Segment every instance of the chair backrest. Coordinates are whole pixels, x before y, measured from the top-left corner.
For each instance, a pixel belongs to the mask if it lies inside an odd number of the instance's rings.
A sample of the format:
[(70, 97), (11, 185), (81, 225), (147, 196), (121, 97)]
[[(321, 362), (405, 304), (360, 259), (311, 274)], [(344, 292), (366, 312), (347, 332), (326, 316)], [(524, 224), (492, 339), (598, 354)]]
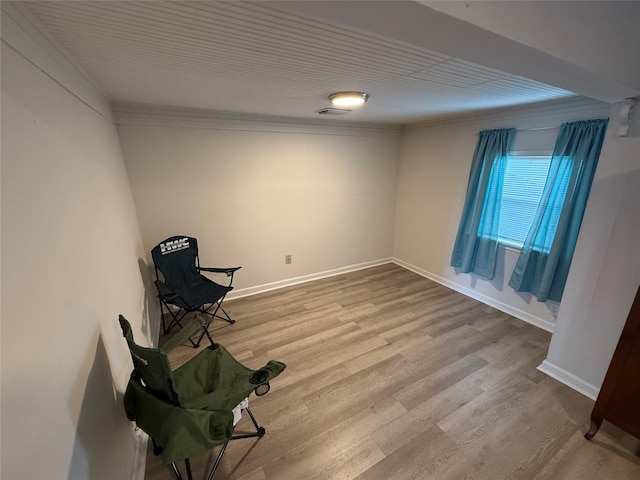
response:
[(156, 348), (141, 347), (134, 342), (132, 330), (128, 321), (120, 314), (119, 319), (123, 334), (126, 339), (132, 357), (135, 374), (143, 381), (145, 386), (158, 397), (175, 405), (180, 405), (178, 395), (174, 387), (174, 381), (172, 371), (166, 353), (160, 349)]
[(156, 270), (156, 276), (159, 269), (164, 278), (164, 283), (171, 289), (175, 291), (179, 291), (201, 279), (201, 275), (198, 270), (199, 265), (198, 248), (197, 239), (192, 237), (182, 235), (167, 238), (151, 250), (152, 257)]

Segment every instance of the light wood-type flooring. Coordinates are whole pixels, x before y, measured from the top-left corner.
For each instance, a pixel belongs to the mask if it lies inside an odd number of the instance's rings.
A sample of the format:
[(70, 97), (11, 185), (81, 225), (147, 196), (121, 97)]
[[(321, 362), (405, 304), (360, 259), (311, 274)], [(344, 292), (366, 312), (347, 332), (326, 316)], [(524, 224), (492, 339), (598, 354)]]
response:
[[(210, 328), (212, 335), (248, 367), (259, 368), (270, 358), (285, 362), (288, 368), (272, 382), (270, 393), (262, 397), (251, 396), (250, 407), (267, 432), (264, 438), (232, 441), (213, 480), (325, 480), (334, 479), (381, 480), (545, 479), (610, 480), (640, 479), (640, 442), (606, 422), (592, 442), (584, 440), (594, 402), (537, 370), (548, 349), (550, 334), (393, 264), (389, 264), (227, 302), (225, 308), (238, 323), (231, 325), (216, 321)], [(150, 453), (147, 460), (146, 480), (170, 480), (173, 474)], [(215, 455), (208, 453), (192, 460), (195, 480), (205, 479)], [(192, 347), (175, 348), (170, 357), (176, 367), (196, 353)], [(247, 430), (248, 418), (243, 418), (236, 431)]]

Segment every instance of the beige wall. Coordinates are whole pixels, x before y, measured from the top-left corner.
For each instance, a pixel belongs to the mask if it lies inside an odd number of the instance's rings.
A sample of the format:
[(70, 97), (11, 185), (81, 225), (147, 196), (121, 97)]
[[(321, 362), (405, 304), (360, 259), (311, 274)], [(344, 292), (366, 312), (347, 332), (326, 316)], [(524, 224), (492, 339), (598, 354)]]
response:
[(610, 122), (591, 191), (553, 337), (546, 360), (541, 367), (544, 371), (569, 384), (592, 398), (596, 397), (605, 375), (640, 282), (640, 214), (638, 210), (640, 203), (640, 115), (636, 115), (628, 136), (618, 137), (619, 104), (612, 107)]
[(450, 265), (450, 257), (458, 227), (466, 190), (471, 161), (477, 139), (477, 132), (482, 129), (513, 127), (518, 128), (513, 147), (515, 152), (526, 154), (551, 154), (558, 130), (545, 127), (559, 127), (562, 122), (576, 119), (609, 116), (609, 105), (577, 99), (508, 110), (498, 113), (459, 118), (453, 121), (408, 129), (403, 138), (403, 146), (399, 169), (396, 209), (394, 256), (399, 263), (457, 290), (548, 330), (552, 330), (555, 323), (555, 305), (539, 302), (529, 294), (517, 294), (507, 284), (519, 252), (500, 247), (495, 277), (493, 282), (473, 274), (457, 273)]
[[(539, 105), (497, 113), (457, 119), (449, 123), (410, 129), (404, 135), (398, 178), (394, 256), (399, 263), (468, 295), (554, 332), (547, 358), (540, 369), (592, 398), (597, 396), (640, 280), (640, 257), (637, 252), (640, 235), (640, 217), (637, 210), (640, 203), (640, 120), (637, 116), (628, 137), (618, 137), (618, 106), (580, 100)], [(458, 274), (448, 265), (463, 203), (469, 169), (478, 129), (513, 127), (524, 130), (516, 133), (514, 151), (526, 153), (541, 153), (552, 148), (558, 130), (536, 130), (541, 127), (558, 126), (564, 121), (611, 116), (610, 122), (562, 301), (557, 312), (552, 304), (539, 303), (529, 295), (516, 293), (506, 285), (518, 255), (515, 251), (500, 249), (496, 277), (492, 282), (471, 274)]]
[[(121, 397), (131, 365), (115, 319), (120, 312), (130, 317), (140, 343), (151, 344), (156, 332), (154, 293), (145, 262), (151, 246), (173, 233), (188, 233), (200, 238), (203, 264), (243, 264), (236, 284), (240, 293), (294, 279), (384, 260), (393, 255), (399, 263), (515, 315), (549, 328), (556, 322), (549, 307), (505, 287), (516, 253), (501, 250), (495, 282), (455, 272), (448, 266), (478, 129), (512, 126), (525, 130), (558, 125), (563, 121), (609, 115), (609, 106), (587, 101), (560, 102), (408, 129), (402, 137), (383, 128), (357, 132), (288, 125), (228, 128), (193, 123), (189, 126), (154, 121), (120, 122), (118, 129), (126, 163), (127, 177), (114, 124), (78, 100), (10, 48), (2, 46), (2, 478), (129, 478), (138, 471), (135, 454), (141, 443), (122, 413)], [(638, 129), (629, 139), (619, 139), (609, 131), (547, 363), (564, 382), (598, 387), (625, 317), (638, 270), (633, 262), (637, 235)], [(555, 130), (518, 132), (515, 149), (526, 154), (551, 150)], [(293, 265), (284, 265), (285, 254), (293, 255)]]
[(68, 92), (5, 43), (2, 42), (2, 193), (2, 363), (2, 444), (1, 477), (7, 480), (68, 479), (131, 479), (138, 440), (125, 417), (121, 399), (132, 363), (116, 319), (120, 312), (130, 318), (141, 343), (150, 343), (142, 332), (149, 332), (145, 314), (146, 296), (138, 260), (144, 256), (133, 203), (114, 125)]
[[(563, 121), (608, 115), (609, 107), (593, 103), (538, 106), (409, 129), (401, 136), (384, 128), (325, 128), (278, 123), (232, 122), (234, 126), (195, 119), (175, 122), (157, 118), (120, 123), (119, 131), (129, 174), (128, 179), (107, 100), (93, 93), (90, 82), (65, 67), (62, 54), (50, 56), (40, 37), (19, 27), (10, 31), (13, 39), (29, 43), (30, 62), (2, 44), (2, 239), (1, 311), (2, 439), (0, 476), (4, 479), (129, 478), (143, 471), (143, 443), (123, 414), (121, 396), (132, 366), (115, 319), (122, 312), (132, 321), (138, 343), (151, 344), (157, 333), (154, 294), (145, 262), (150, 248), (161, 239), (178, 232), (195, 235), (201, 240), (203, 264), (244, 265), (237, 278), (237, 292), (247, 293), (328, 272), (384, 261), (393, 255), (398, 262), (442, 283), (547, 328), (554, 327), (555, 317), (549, 307), (505, 287), (516, 255), (510, 250), (500, 251), (497, 280), (490, 282), (455, 272), (448, 266), (478, 129), (512, 126), (525, 129), (558, 125)], [(622, 140), (609, 131), (546, 365), (548, 372), (589, 394), (598, 390), (639, 280), (637, 255), (640, 151), (637, 122), (633, 135)], [(515, 148), (527, 153), (551, 149), (555, 131), (518, 132)], [(52, 81), (46, 68), (63, 62)], [(3, 1), (3, 40), (8, 32)], [(284, 265), (285, 254), (293, 255), (293, 265)]]
[[(152, 114), (142, 126), (119, 121), (118, 129), (140, 223), (144, 245), (147, 252), (163, 239), (175, 234), (187, 234), (198, 238), (202, 264), (209, 266), (244, 266), (236, 277), (234, 294), (239, 295), (322, 272), (336, 271), (346, 267), (389, 259), (392, 251), (397, 160), (400, 142), (399, 134), (333, 134), (318, 126), (294, 133), (295, 125), (279, 125), (280, 131), (269, 131), (269, 124), (254, 128), (248, 125), (240, 130), (228, 130), (223, 127), (195, 125), (151, 126), (156, 120)], [(292, 254), (292, 265), (285, 265), (284, 257)]]

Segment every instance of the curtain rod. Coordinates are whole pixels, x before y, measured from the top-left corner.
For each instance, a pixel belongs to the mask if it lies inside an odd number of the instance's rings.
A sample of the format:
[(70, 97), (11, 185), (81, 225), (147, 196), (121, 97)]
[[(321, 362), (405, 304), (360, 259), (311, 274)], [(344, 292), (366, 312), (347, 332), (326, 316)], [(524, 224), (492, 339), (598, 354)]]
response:
[(516, 129), (516, 132), (537, 131), (542, 130), (556, 130), (560, 128), (560, 126), (550, 126), (546, 127), (540, 127), (524, 129)]
[[(516, 129), (516, 132), (528, 132), (533, 131), (554, 130), (559, 130), (561, 126), (549, 126), (545, 127), (539, 127), (524, 129)], [(477, 136), (480, 132), (477, 132), (475, 135)]]

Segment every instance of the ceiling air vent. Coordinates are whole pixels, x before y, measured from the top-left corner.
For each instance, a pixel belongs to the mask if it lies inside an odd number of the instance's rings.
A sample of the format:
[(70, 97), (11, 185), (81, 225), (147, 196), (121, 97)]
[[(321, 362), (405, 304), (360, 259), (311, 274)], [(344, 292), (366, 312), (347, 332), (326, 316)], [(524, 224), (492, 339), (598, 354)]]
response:
[(316, 112), (317, 113), (321, 115), (343, 115), (348, 113), (352, 110), (348, 109), (343, 109), (328, 107), (326, 107), (321, 109)]

